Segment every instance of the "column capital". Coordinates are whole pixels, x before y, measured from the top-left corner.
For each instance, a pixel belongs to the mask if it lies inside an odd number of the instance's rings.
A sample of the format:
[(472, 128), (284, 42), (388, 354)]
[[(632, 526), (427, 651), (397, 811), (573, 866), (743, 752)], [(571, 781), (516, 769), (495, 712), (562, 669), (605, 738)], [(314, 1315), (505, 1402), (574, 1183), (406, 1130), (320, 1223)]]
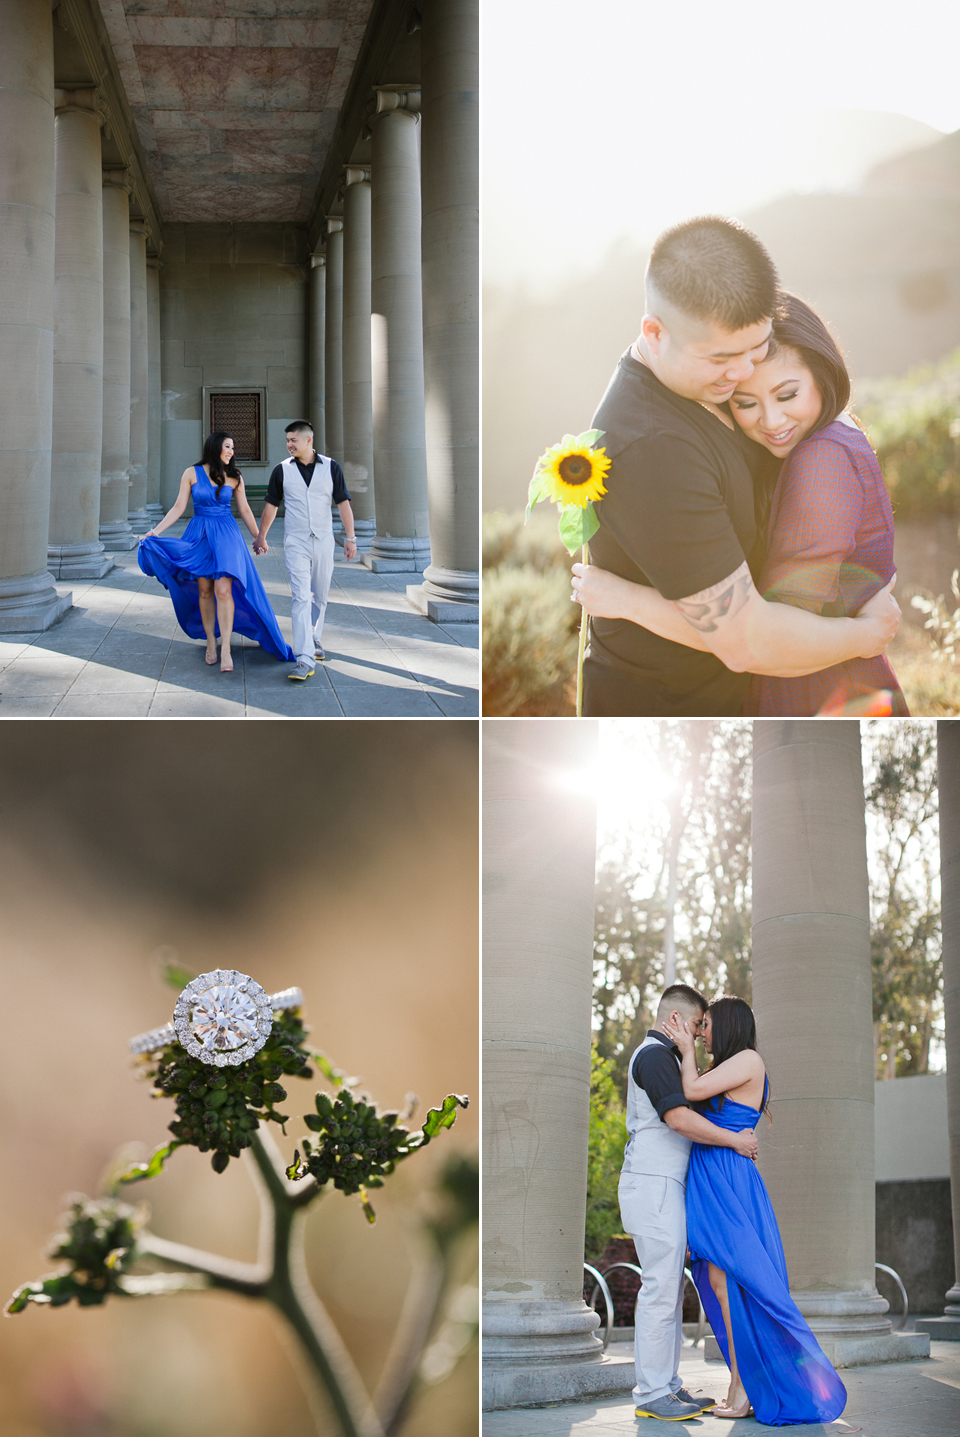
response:
[(362, 183), (369, 183), (371, 179), (371, 167), (348, 164), (343, 166), (343, 184), (344, 188)]
[(95, 87), (88, 86), (66, 87), (58, 86), (54, 91), (54, 106), (56, 115), (74, 112), (86, 114), (96, 119), (102, 128), (105, 124), (105, 116), (100, 109), (98, 92)]
[(311, 269), (326, 266), (326, 256), (324, 252), (319, 252), (310, 255), (310, 265)]
[(123, 190), (129, 195), (134, 187), (128, 175), (128, 170), (126, 166), (119, 166), (102, 169), (102, 183), (104, 188), (111, 188)]
[(146, 258), (146, 264), (148, 269), (154, 269), (158, 271), (163, 267), (163, 263), (159, 256), (150, 255), (148, 254)]
[(131, 234), (142, 237), (148, 236), (150, 232), (149, 227), (145, 221), (139, 216), (130, 220), (129, 226)]
[(326, 219), (327, 234), (330, 235), (342, 231), (343, 227), (343, 220), (341, 216), (331, 216)]
[(387, 85), (373, 88), (375, 103), (374, 117), (387, 113), (402, 111), (413, 117), (418, 117), (421, 104), (421, 93), (418, 85)]

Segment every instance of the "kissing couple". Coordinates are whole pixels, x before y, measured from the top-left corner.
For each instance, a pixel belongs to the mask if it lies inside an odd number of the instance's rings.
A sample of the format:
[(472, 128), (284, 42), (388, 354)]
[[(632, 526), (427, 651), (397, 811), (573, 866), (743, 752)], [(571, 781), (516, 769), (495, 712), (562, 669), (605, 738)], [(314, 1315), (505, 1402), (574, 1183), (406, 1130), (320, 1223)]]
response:
[[(626, 1149), (618, 1193), (623, 1226), (634, 1242), (643, 1278), (635, 1314), (636, 1415), (671, 1420), (691, 1419), (708, 1410), (716, 1418), (756, 1417), (759, 1423), (776, 1426), (833, 1422), (846, 1407), (846, 1390), (790, 1296), (786, 1264), (775, 1214), (756, 1164), (758, 1145), (754, 1130), (769, 1101), (770, 1085), (756, 1043), (756, 1025), (749, 1004), (737, 997), (721, 997), (710, 1003), (690, 985), (673, 984), (662, 993), (653, 1027), (631, 1057), (628, 1073)], [(708, 1319), (730, 1370), (729, 1388), (723, 1403), (698, 1399), (683, 1388), (679, 1374), (685, 1257), (689, 1246), (693, 1276)], [(694, 1046), (698, 1035), (713, 1062), (703, 1074), (698, 1073)]]
[(897, 631), (901, 614), (894, 598), (893, 522), (890, 502), (874, 450), (848, 408), (851, 382), (842, 354), (824, 322), (803, 300), (780, 289), (774, 265), (759, 239), (735, 221), (710, 215), (677, 225), (655, 241), (645, 277), (646, 311), (638, 338), (621, 359), (593, 420), (611, 465), (596, 513), (600, 527), (591, 542), (591, 565), (574, 564), (573, 595), (590, 617), (590, 644), (584, 667), (585, 716), (811, 716), (819, 713), (872, 712), (907, 717), (907, 704), (883, 651)]

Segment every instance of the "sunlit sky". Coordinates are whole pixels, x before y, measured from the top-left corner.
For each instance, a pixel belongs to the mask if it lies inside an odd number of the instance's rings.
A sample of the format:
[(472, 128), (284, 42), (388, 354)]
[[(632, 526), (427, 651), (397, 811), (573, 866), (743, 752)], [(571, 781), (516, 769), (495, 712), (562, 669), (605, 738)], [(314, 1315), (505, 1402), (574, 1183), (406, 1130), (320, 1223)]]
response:
[(957, 57), (960, 52), (960, 7), (955, 0), (805, 0), (800, 6), (745, 0), (733, 8), (708, 0), (655, 5), (633, 0), (599, 0), (589, 9), (565, 0), (483, 0), (483, 269), (488, 282), (544, 290), (562, 278), (592, 269), (620, 237), (648, 243), (666, 225), (701, 212), (743, 213), (785, 192), (849, 188), (890, 145), (891, 122), (878, 115), (867, 138), (858, 116), (836, 112), (867, 111), (904, 116), (944, 133), (960, 128)]

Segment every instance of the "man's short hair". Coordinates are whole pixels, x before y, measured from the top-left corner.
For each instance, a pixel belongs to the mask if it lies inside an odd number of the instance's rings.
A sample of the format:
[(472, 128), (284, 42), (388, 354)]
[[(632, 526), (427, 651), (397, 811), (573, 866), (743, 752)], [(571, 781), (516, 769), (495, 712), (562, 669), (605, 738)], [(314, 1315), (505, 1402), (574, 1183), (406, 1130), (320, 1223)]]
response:
[(648, 262), (647, 279), (656, 293), (685, 315), (716, 323), (731, 334), (772, 316), (776, 307), (778, 276), (769, 254), (757, 237), (736, 221), (718, 216), (697, 217), (668, 229), (656, 240)]
[(678, 983), (669, 986), (662, 995), (658, 1007), (669, 1003), (673, 999), (680, 999), (683, 1006), (690, 1008), (697, 1008), (704, 1013), (708, 1007), (708, 1000), (696, 990), (689, 985)]
[(285, 433), (301, 433), (308, 432), (313, 435), (313, 427), (307, 420), (299, 420), (287, 425), (285, 429)]

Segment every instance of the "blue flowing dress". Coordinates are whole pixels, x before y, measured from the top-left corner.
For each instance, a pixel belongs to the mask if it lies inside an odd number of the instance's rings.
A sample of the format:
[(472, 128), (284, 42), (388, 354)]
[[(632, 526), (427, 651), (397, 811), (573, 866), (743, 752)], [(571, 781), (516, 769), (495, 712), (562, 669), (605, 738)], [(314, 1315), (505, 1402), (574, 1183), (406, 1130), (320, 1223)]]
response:
[[(727, 1148), (693, 1144), (686, 1187), (687, 1230), (694, 1279), (709, 1321), (729, 1367), (729, 1354), (724, 1317), (709, 1281), (708, 1261), (726, 1272), (730, 1315), (740, 1376), (758, 1422), (771, 1426), (832, 1422), (845, 1410), (847, 1392), (790, 1295), (786, 1265), (777, 1223), (764, 1182), (754, 1162)], [(732, 1132), (756, 1127), (759, 1110), (727, 1098), (716, 1097), (695, 1106), (708, 1121)]]
[(199, 609), (198, 577), (213, 578), (229, 577), (233, 578), (234, 632), (256, 641), (279, 660), (295, 662), (295, 656), (282, 635), (277, 620), (252, 558), (230, 509), (234, 490), (224, 484), (218, 500), (215, 486), (200, 465), (194, 465), (197, 481), (192, 490), (194, 514), (181, 537), (147, 537), (139, 544), (138, 561), (142, 572), (157, 579), (169, 591), (180, 627), (192, 638), (206, 638)]

